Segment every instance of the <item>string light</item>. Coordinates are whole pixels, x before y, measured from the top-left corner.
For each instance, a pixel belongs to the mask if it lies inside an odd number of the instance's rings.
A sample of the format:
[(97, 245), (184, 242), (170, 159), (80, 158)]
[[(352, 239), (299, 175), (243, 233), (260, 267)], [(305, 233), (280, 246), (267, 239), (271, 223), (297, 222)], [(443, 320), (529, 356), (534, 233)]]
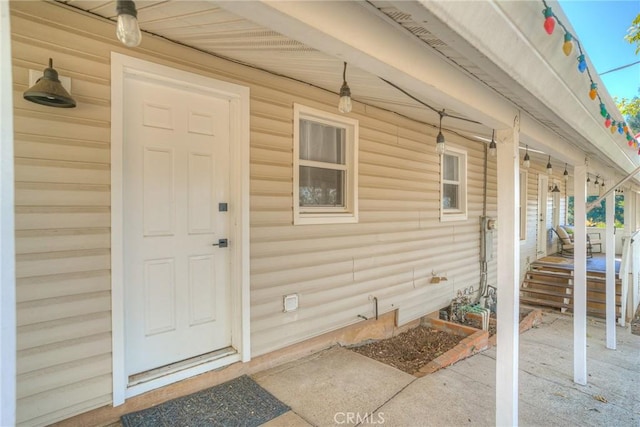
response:
[(489, 145), (489, 154), (493, 157), (495, 157), (497, 153), (497, 146), (495, 140), (495, 130), (493, 130), (492, 133), (492, 137), (491, 141)]
[(343, 75), (343, 83), (340, 90), (340, 96), (338, 110), (342, 113), (349, 113), (352, 109), (351, 92), (349, 87), (346, 81), (346, 74), (347, 64), (348, 63), (344, 62)]
[(444, 136), (442, 132), (442, 119), (444, 115), (444, 110), (441, 112), (439, 112), (440, 119), (439, 132), (437, 136), (436, 143), (436, 151), (439, 155), (443, 155), (445, 151), (445, 140)]
[(568, 56), (571, 54), (573, 46), (571, 33), (565, 32), (564, 38), (564, 42), (562, 48), (563, 51), (566, 56)]
[(543, 14), (545, 18), (544, 23), (543, 25), (546, 32), (550, 35), (553, 33), (555, 27), (555, 23), (554, 14), (552, 11), (551, 7), (547, 7), (543, 10)]
[(578, 69), (582, 74), (587, 68), (587, 66), (584, 54), (580, 54), (577, 59), (578, 63)]
[(574, 36), (548, 5), (546, 0), (542, 0), (544, 21), (543, 26), (548, 35), (552, 35), (554, 31), (556, 23), (561, 27), (564, 32), (562, 50), (566, 56), (570, 56), (575, 43), (578, 51), (577, 62), (578, 72), (587, 74), (590, 82), (590, 87), (588, 95), (591, 100), (599, 100), (600, 115), (605, 118), (604, 125), (608, 128), (613, 125), (611, 130), (612, 135), (617, 130), (620, 135), (624, 135), (629, 142), (630, 140), (635, 148), (638, 144), (638, 135), (632, 135), (630, 130), (626, 123), (622, 120), (618, 121), (613, 120), (598, 92), (597, 85), (594, 81), (581, 44), (579, 40)]

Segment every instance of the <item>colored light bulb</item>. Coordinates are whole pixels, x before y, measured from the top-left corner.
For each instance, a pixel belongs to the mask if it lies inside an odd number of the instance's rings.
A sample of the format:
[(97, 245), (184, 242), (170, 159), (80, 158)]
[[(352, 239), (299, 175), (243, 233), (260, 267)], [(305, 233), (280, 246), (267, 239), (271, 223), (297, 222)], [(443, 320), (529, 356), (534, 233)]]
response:
[(628, 146), (631, 147), (633, 147), (634, 144), (632, 140), (629, 140), (628, 142)]
[(617, 127), (618, 133), (622, 135), (623, 133), (623, 128), (622, 123), (618, 123), (618, 129)]
[(571, 54), (573, 46), (571, 34), (567, 33), (565, 33), (564, 38), (564, 43), (562, 47), (563, 51), (566, 56), (568, 56)]
[(582, 73), (585, 71), (587, 66), (584, 54), (582, 54), (577, 57), (578, 62), (578, 70)]
[(546, 32), (550, 35), (553, 33), (555, 26), (555, 21), (551, 7), (547, 7), (543, 10), (543, 14), (545, 18), (544, 23), (544, 28)]
[(605, 106), (602, 102), (600, 105), (600, 114), (603, 115), (601, 116), (606, 118), (607, 116), (607, 111)]
[(626, 133), (628, 133), (629, 129), (626, 123), (623, 123), (623, 131)]
[(616, 125), (615, 120), (610, 122), (608, 126), (605, 120), (605, 126), (608, 127), (610, 126), (610, 130), (612, 134), (614, 133), (616, 129)]
[(597, 96), (597, 85), (596, 83), (592, 83), (591, 86), (589, 93), (589, 97), (593, 100), (595, 100)]
[(611, 126), (612, 122), (609, 115), (607, 115), (607, 117), (604, 123), (605, 125), (605, 127), (609, 128)]

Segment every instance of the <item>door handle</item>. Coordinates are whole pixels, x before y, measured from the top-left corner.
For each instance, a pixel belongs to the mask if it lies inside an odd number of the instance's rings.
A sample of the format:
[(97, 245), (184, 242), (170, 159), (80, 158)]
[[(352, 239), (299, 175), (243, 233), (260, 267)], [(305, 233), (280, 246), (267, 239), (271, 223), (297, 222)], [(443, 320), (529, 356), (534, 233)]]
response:
[(219, 239), (217, 243), (212, 244), (212, 246), (217, 246), (221, 248), (229, 247), (228, 246), (228, 239)]

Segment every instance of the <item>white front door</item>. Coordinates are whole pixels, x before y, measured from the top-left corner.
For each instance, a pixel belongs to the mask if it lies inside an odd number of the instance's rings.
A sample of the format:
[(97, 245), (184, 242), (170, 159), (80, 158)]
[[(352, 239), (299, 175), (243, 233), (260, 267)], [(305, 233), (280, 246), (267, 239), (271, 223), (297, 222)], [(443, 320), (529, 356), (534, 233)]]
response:
[(150, 76), (132, 75), (124, 78), (123, 127), (123, 198), (125, 330), (125, 369), (128, 376), (137, 374), (216, 351), (231, 346), (231, 316), (229, 266), (229, 249), (218, 243), (228, 238), (229, 156), (230, 101), (209, 93), (202, 94), (193, 89), (157, 80)]
[(538, 179), (538, 214), (537, 237), (537, 259), (546, 256), (547, 252), (547, 234), (548, 208), (547, 204), (548, 192), (548, 175), (539, 174)]

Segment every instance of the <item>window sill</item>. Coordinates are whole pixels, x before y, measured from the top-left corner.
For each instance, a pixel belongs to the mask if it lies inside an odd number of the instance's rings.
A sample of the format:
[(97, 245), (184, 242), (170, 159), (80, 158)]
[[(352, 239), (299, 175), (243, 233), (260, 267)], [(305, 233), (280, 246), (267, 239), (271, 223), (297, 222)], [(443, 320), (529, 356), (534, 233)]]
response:
[(440, 219), (441, 222), (464, 221), (468, 219), (468, 218), (466, 213), (458, 213), (454, 214), (452, 213), (450, 214), (441, 214)]
[(350, 214), (301, 214), (294, 216), (294, 225), (302, 225), (325, 224), (355, 223), (357, 223), (358, 219), (357, 215), (349, 213)]

